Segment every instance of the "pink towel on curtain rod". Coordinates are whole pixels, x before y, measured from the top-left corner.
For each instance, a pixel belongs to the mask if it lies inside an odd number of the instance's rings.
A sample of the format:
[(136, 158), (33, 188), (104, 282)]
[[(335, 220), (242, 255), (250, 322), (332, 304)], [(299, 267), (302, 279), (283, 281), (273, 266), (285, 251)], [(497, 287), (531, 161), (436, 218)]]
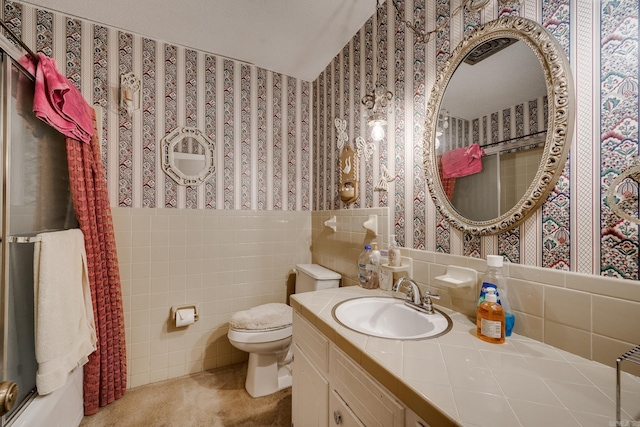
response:
[(23, 56), (18, 62), (35, 77), (35, 90), (33, 102), (33, 111), (36, 116), (66, 136), (88, 144), (94, 132), (91, 119), (92, 115), (92, 109), (87, 103), (80, 92), (65, 76), (61, 75), (57, 68), (56, 61), (42, 54), (38, 54), (38, 62), (36, 66), (28, 55)]
[(484, 156), (484, 150), (477, 144), (471, 144), (470, 146), (446, 151), (442, 156), (442, 174), (443, 178), (458, 178), (481, 172), (482, 170), (482, 164), (481, 157)]

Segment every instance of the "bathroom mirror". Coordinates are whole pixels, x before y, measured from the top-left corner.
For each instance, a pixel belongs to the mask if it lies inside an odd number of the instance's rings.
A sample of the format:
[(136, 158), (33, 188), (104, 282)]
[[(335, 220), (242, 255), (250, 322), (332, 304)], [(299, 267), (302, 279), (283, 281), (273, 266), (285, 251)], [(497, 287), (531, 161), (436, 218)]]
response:
[(180, 127), (167, 134), (162, 140), (162, 167), (165, 173), (180, 185), (198, 185), (204, 183), (215, 171), (215, 147), (213, 142), (197, 128)]
[(456, 228), (474, 235), (495, 234), (515, 227), (543, 203), (561, 175), (568, 153), (573, 126), (573, 83), (567, 58), (561, 46), (545, 28), (526, 18), (509, 16), (484, 24), (463, 39), (453, 52), (436, 79), (427, 106), (424, 137), (424, 157), (426, 181), (437, 209)]

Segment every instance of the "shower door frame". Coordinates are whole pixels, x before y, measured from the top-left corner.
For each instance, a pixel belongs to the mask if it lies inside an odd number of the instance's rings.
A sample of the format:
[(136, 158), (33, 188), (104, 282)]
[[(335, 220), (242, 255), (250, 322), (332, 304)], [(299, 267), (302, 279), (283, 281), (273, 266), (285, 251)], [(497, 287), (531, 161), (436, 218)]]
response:
[[(11, 176), (12, 136), (13, 126), (12, 93), (14, 83), (12, 79), (12, 67), (18, 68), (18, 72), (23, 72), (32, 82), (36, 79), (22, 68), (17, 59), (23, 55), (20, 50), (0, 34), (0, 106), (2, 110), (0, 118), (0, 132), (2, 136), (1, 145), (2, 161), (0, 165), (2, 177), (2, 182), (0, 186), (0, 199), (2, 203), (0, 210), (0, 234), (0, 260), (0, 328), (0, 366), (2, 370), (2, 376), (1, 381), (11, 381), (9, 369), (9, 346), (18, 344), (9, 342), (10, 337), (9, 330), (11, 320), (10, 315), (11, 264), (9, 244), (25, 244), (16, 242), (31, 242), (26, 244), (33, 245), (33, 240), (25, 239), (10, 239), (11, 225), (11, 190), (12, 180)], [(12, 410), (0, 417), (0, 427), (4, 427), (16, 421), (38, 395), (35, 385)], [(34, 230), (25, 233), (32, 235), (46, 230)]]
[[(1, 344), (0, 353), (2, 360), (2, 381), (10, 381), (7, 351), (9, 344), (9, 336), (8, 332), (9, 322), (9, 277), (10, 273), (9, 258), (10, 203), (11, 197), (11, 152), (12, 120), (10, 106), (12, 85), (11, 76), (11, 66), (20, 67), (13, 55), (7, 53), (6, 46), (0, 43), (0, 82), (2, 118), (0, 124), (2, 136), (2, 176), (0, 217), (1, 229), (0, 239), (1, 241), (0, 294), (1, 301), (0, 306), (2, 323), (0, 327), (0, 340)], [(3, 414), (0, 420), (0, 427), (6, 426), (26, 409), (31, 401), (37, 396), (35, 386), (22, 401), (16, 403), (17, 407), (7, 414)], [(6, 39), (0, 39), (4, 43)], [(27, 76), (34, 78), (25, 72)]]

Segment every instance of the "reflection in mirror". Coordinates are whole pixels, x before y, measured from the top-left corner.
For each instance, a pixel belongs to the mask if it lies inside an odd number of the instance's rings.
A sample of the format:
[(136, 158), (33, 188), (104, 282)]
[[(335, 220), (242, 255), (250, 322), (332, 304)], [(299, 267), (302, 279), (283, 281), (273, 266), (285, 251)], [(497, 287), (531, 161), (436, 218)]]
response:
[(197, 141), (191, 138), (184, 141), (188, 151), (186, 152), (177, 151), (183, 148), (178, 145), (174, 146), (174, 151), (173, 153), (174, 161), (178, 169), (188, 176), (198, 175), (205, 167), (205, 155), (200, 153), (204, 153), (204, 147)]
[[(543, 152), (546, 129), (546, 85), (543, 70), (537, 58), (529, 46), (515, 38), (503, 37), (484, 42), (469, 52), (456, 69), (447, 87), (440, 107), (436, 150), (440, 160), (439, 164), (441, 180), (446, 184), (447, 196), (455, 209), (462, 215), (474, 221), (486, 221), (504, 214), (517, 204), (535, 177)], [(468, 147), (479, 147), (479, 158), (472, 159), (473, 168), (460, 167), (459, 160), (467, 157)]]
[(212, 141), (198, 129), (194, 128), (177, 128), (163, 138), (162, 142), (163, 156), (163, 171), (180, 185), (197, 185), (206, 181), (215, 171), (214, 145)]
[(561, 174), (568, 152), (573, 123), (573, 85), (567, 59), (562, 49), (552, 35), (537, 23), (521, 17), (503, 17), (478, 27), (458, 45), (436, 79), (427, 107), (424, 140), (426, 182), (436, 207), (452, 226), (471, 234), (493, 234), (514, 227), (543, 202)]

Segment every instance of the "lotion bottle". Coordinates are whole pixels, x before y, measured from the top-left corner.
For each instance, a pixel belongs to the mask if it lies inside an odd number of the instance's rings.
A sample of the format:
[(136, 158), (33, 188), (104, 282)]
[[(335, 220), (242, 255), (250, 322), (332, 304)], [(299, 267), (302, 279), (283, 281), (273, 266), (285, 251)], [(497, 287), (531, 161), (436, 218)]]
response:
[(370, 261), (372, 272), (372, 281), (371, 288), (379, 288), (379, 276), (381, 260), (381, 254), (378, 248), (378, 244), (374, 241), (371, 245), (372, 247)]
[(374, 289), (379, 287), (378, 274), (380, 255), (379, 251), (377, 249), (377, 245), (375, 242), (371, 245), (365, 245), (364, 250), (360, 255), (358, 260), (359, 282), (360, 286), (366, 289)]
[(402, 262), (401, 257), (401, 253), (399, 248), (395, 239), (395, 235), (391, 235), (390, 241), (390, 245), (388, 253), (389, 262), (389, 266), (396, 267), (400, 267)]
[(483, 301), (477, 308), (477, 337), (489, 343), (505, 343), (505, 313), (502, 307), (497, 301), (497, 297), (493, 288), (488, 288)]

